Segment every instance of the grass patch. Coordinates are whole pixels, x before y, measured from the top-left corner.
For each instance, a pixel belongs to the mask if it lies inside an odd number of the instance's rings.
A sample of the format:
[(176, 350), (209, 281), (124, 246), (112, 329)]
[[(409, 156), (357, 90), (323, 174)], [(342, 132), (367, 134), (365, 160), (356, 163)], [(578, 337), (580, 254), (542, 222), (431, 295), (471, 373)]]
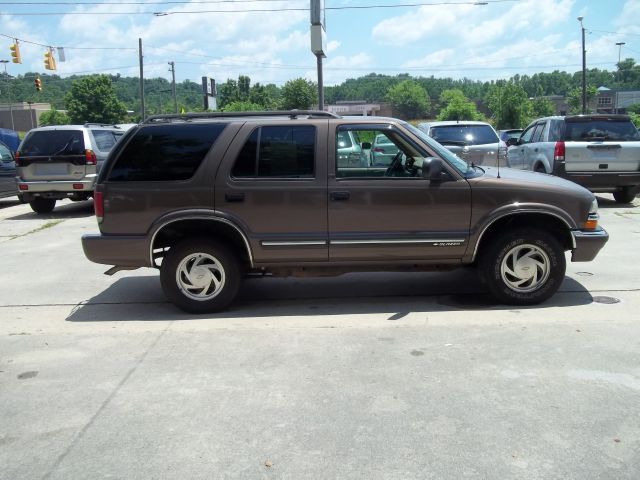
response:
[(11, 240), (22, 237), (56, 226), (64, 221), (63, 219), (55, 219), (57, 220), (52, 220), (34, 229), (22, 234), (18, 235), (11, 236)]

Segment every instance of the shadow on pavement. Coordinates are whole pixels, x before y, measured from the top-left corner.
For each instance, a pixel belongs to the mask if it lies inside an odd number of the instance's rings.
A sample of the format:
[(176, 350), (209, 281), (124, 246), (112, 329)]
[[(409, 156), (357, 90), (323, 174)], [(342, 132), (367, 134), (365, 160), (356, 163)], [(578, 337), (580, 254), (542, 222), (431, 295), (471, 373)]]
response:
[(37, 214), (32, 211), (11, 217), (7, 217), (6, 220), (31, 220), (38, 219), (49, 220), (73, 218), (82, 218), (94, 216), (93, 202), (92, 200), (88, 200), (57, 205), (51, 213), (47, 214)]
[(614, 200), (612, 196), (603, 197), (602, 194), (594, 194), (597, 199), (599, 208), (604, 209), (619, 208), (630, 209), (634, 209), (639, 207), (638, 202), (638, 197), (631, 203), (619, 203)]
[(74, 322), (109, 321), (144, 321), (195, 320), (203, 318), (230, 318), (360, 314), (373, 314), (388, 313), (391, 320), (399, 319), (410, 312), (501, 310), (565, 307), (590, 304), (593, 300), (589, 292), (577, 281), (566, 276), (559, 293), (543, 304), (532, 307), (518, 307), (497, 304), (480, 284), (473, 270), (460, 269), (451, 273), (354, 273), (332, 278), (277, 278), (249, 279), (244, 282), (240, 295), (227, 311), (215, 314), (196, 315), (184, 313), (168, 302), (162, 292), (158, 276), (138, 276), (121, 278), (104, 291), (82, 304), (78, 305), (66, 320)]
[(15, 206), (20, 205), (20, 203), (17, 198), (18, 197), (10, 197), (6, 198), (0, 199), (0, 210), (3, 209)]

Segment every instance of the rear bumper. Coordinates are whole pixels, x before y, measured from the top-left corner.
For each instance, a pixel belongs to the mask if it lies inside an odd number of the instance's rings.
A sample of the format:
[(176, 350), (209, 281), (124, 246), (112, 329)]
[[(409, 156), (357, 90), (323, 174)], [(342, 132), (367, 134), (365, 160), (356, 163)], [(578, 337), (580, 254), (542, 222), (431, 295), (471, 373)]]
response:
[(16, 176), (16, 183), (20, 193), (28, 194), (31, 193), (35, 194), (51, 192), (57, 192), (61, 193), (63, 198), (65, 193), (70, 193), (89, 192), (93, 191), (96, 179), (96, 175), (89, 175), (77, 180), (38, 181), (26, 181)]
[(128, 236), (112, 235), (108, 236), (97, 234), (86, 234), (82, 236), (82, 244), (85, 255), (90, 261), (101, 264), (128, 267), (153, 267), (150, 263), (149, 243), (146, 236)]
[(597, 229), (599, 230), (591, 231), (575, 230), (571, 232), (573, 239), (574, 248), (572, 250), (571, 262), (587, 262), (593, 260), (601, 249), (607, 242), (609, 238), (608, 233), (603, 229)]
[(599, 171), (566, 171), (566, 164), (555, 164), (554, 174), (572, 181), (592, 191), (600, 191), (615, 190), (616, 188), (625, 187), (640, 186), (640, 171), (621, 171), (617, 172), (613, 171), (609, 172)]

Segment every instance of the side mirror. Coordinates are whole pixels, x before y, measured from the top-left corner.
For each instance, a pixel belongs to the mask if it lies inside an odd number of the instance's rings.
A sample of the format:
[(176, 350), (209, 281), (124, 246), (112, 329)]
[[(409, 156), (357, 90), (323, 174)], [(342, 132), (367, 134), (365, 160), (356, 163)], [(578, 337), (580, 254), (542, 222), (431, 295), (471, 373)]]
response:
[(422, 166), (422, 175), (424, 179), (427, 179), (433, 182), (438, 182), (442, 181), (442, 177), (443, 167), (442, 160), (434, 157), (428, 157), (423, 160)]
[(361, 144), (361, 148), (364, 149), (371, 149), (371, 145), (372, 146), (370, 142), (364, 142)]
[(519, 145), (520, 143), (519, 139), (517, 138), (509, 138), (506, 142), (507, 147)]

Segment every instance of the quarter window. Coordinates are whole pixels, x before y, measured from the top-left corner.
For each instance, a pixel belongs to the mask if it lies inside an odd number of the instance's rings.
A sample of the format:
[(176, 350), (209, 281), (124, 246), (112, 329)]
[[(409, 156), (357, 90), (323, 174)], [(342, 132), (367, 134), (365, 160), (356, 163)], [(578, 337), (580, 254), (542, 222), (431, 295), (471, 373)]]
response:
[(226, 125), (222, 124), (206, 124), (191, 124), (151, 125), (140, 128), (122, 151), (110, 173), (109, 181), (166, 181), (185, 180), (192, 177), (202, 162), (204, 158)]
[(254, 130), (245, 143), (236, 160), (232, 170), (232, 177), (237, 178), (253, 178), (257, 177), (272, 178), (314, 178), (316, 128), (312, 126), (301, 126), (293, 127), (285, 126), (265, 126)]

